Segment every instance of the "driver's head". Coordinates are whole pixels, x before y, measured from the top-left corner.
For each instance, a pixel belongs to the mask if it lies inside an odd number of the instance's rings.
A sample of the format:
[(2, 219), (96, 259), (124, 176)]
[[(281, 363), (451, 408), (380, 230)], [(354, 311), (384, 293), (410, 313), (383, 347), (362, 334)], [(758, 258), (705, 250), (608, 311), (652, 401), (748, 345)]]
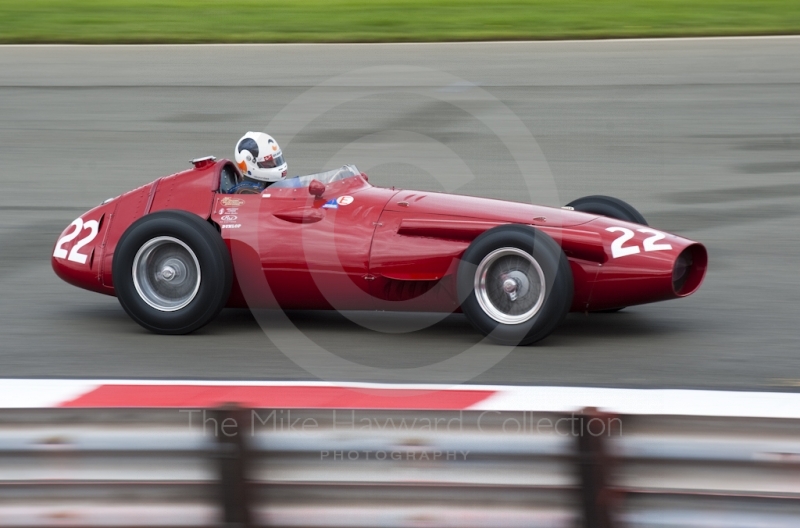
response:
[(287, 173), (288, 166), (283, 157), (282, 152), (277, 142), (270, 135), (260, 132), (247, 132), (237, 143), (235, 150), (235, 160), (245, 178), (270, 183), (284, 179)]

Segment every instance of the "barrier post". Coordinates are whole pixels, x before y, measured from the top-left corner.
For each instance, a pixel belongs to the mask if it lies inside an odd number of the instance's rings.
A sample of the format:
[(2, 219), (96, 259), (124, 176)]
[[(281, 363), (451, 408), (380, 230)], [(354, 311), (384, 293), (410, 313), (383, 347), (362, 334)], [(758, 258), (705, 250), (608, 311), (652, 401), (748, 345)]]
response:
[[(597, 422), (592, 428), (592, 419), (598, 419), (610, 427), (609, 422), (610, 415), (600, 412), (594, 408), (586, 408), (578, 415), (574, 417), (578, 419), (578, 459), (581, 489), (581, 502), (584, 524), (584, 528), (614, 528), (612, 492), (609, 488), (611, 461), (606, 449), (606, 434), (597, 434), (598, 430)], [(604, 426), (603, 433), (607, 432)]]
[(250, 508), (251, 493), (247, 478), (248, 456), (249, 452), (246, 438), (249, 433), (248, 426), (248, 411), (228, 404), (216, 410), (211, 413), (216, 421), (214, 425), (217, 444), (217, 450), (216, 454), (218, 461), (220, 499), (222, 508), (223, 526), (230, 528), (249, 528), (252, 524)]

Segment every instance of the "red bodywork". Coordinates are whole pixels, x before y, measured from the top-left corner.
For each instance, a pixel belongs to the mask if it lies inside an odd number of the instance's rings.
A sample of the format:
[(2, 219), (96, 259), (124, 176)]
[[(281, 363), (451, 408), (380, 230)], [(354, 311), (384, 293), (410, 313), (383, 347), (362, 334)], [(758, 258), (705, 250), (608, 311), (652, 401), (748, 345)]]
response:
[[(689, 295), (699, 288), (707, 267), (706, 249), (699, 243), (619, 220), (557, 208), (440, 193), (388, 189), (371, 186), (364, 175), (329, 183), (320, 197), (311, 196), (308, 188), (268, 188), (260, 195), (232, 195), (218, 193), (221, 168), (231, 162), (224, 160), (163, 178), (122, 195), (84, 214), (64, 230), (53, 251), (52, 266), (59, 277), (76, 286), (114, 296), (111, 266), (117, 242), (128, 227), (143, 215), (166, 209), (186, 210), (217, 224), (234, 262), (234, 288), (227, 306), (302, 309), (458, 311), (455, 276), (460, 256), (478, 235), (495, 226), (512, 223), (532, 225), (559, 242), (570, 262), (574, 280), (572, 311), (592, 311), (659, 301)], [(672, 273), (682, 252), (691, 254), (691, 265), (685, 280), (676, 290)]]

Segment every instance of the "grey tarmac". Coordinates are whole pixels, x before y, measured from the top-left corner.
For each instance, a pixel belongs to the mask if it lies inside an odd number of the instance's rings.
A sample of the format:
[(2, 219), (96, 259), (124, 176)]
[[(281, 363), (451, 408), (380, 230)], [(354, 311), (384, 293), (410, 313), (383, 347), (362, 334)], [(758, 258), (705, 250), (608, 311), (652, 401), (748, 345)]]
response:
[[(181, 46), (0, 46), (0, 377), (420, 381), (419, 371), (438, 371), (442, 382), (454, 381), (440, 365), (468, 350), (497, 360), (470, 379), (472, 383), (777, 390), (798, 390), (800, 377), (800, 38), (772, 38), (434, 44)], [(58, 234), (79, 214), (107, 198), (188, 166), (188, 160), (208, 154), (231, 158), (235, 141), (247, 130), (266, 130), (280, 141), (292, 174), (305, 174), (353, 161), (378, 185), (453, 192), (558, 205), (588, 194), (612, 194), (637, 206), (652, 226), (704, 242), (710, 251), (710, 269), (703, 288), (690, 298), (631, 308), (616, 314), (571, 314), (563, 326), (538, 346), (507, 349), (483, 342), (462, 315), (451, 315), (431, 325), (429, 314), (301, 312), (288, 314), (298, 337), (295, 344), (280, 323), (259, 325), (247, 310), (227, 310), (213, 323), (191, 336), (151, 336), (128, 318), (116, 300), (66, 285), (53, 274), (48, 260)], [(351, 364), (311, 373), (294, 363), (294, 353), (310, 354), (306, 339)], [(294, 350), (282, 350), (268, 337), (277, 331)], [(542, 173), (522, 175), (529, 165)]]

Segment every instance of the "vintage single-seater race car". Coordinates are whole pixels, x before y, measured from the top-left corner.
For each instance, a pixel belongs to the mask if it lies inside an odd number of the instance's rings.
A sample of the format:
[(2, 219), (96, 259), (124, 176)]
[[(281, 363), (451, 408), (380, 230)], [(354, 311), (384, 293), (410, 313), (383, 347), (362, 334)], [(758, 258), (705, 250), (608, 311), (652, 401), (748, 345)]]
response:
[(162, 178), (103, 203), (72, 222), (56, 241), (51, 264), (59, 278), (82, 288), (118, 297), (123, 308), (140, 326), (162, 334), (187, 334), (210, 322), (224, 307), (451, 312), (461, 311), (477, 330), (500, 344), (532, 344), (554, 331), (568, 312), (614, 311), (623, 307), (687, 296), (699, 289), (708, 265), (704, 245), (649, 227), (640, 213), (621, 200), (604, 196), (588, 196), (558, 208), (490, 199), (372, 186), (367, 176), (351, 165), (323, 173), (281, 180), (257, 194), (232, 194), (228, 192), (243, 176), (231, 161), (200, 158), (191, 169)]

